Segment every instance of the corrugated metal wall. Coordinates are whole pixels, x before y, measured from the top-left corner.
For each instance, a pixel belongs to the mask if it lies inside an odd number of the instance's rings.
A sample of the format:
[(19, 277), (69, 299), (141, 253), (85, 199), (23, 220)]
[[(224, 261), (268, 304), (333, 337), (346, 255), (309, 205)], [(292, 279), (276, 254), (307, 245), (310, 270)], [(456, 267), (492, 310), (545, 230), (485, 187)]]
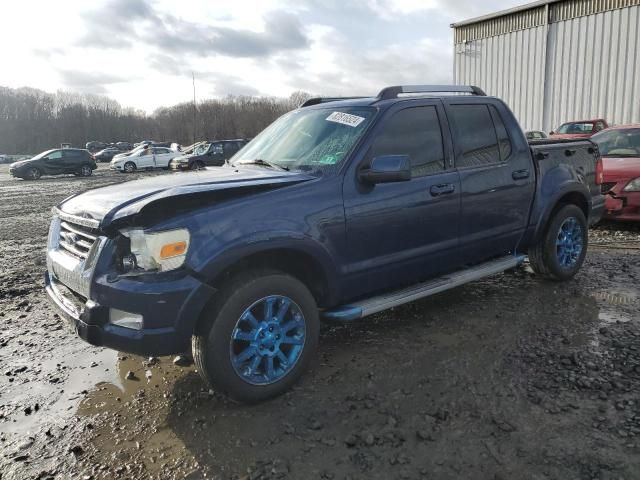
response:
[[(541, 129), (549, 131), (565, 121), (586, 118), (603, 117), (616, 124), (640, 122), (640, 10), (640, 0), (569, 0), (544, 6), (545, 17), (554, 21), (538, 25), (539, 13), (528, 17), (537, 25), (522, 29), (510, 28), (519, 25), (499, 18), (475, 24), (465, 25), (456, 29), (454, 52), (454, 76), (456, 84), (477, 84), (489, 94), (503, 98), (514, 111), (524, 129)], [(500, 26), (505, 33), (484, 36)], [(496, 27), (481, 26), (495, 22)]]

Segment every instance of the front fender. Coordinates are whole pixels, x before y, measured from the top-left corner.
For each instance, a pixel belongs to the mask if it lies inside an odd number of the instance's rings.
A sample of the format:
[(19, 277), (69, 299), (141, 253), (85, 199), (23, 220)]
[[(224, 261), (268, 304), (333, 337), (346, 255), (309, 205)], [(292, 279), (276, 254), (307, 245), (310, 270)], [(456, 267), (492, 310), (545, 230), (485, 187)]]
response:
[(275, 250), (287, 250), (303, 254), (311, 258), (321, 270), (326, 281), (328, 300), (330, 302), (337, 297), (338, 285), (338, 273), (333, 256), (324, 245), (310, 237), (298, 232), (285, 232), (256, 234), (250, 238), (242, 238), (217, 250), (206, 257), (202, 256), (197, 263), (203, 267), (194, 270), (201, 279), (211, 285), (216, 277), (240, 261), (253, 255)]

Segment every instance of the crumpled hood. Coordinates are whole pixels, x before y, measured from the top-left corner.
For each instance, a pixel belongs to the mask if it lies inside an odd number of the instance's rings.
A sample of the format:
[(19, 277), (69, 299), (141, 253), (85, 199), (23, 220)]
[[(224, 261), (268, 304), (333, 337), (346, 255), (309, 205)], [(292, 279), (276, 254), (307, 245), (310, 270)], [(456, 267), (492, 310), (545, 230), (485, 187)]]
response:
[(144, 207), (158, 200), (207, 192), (235, 190), (260, 186), (284, 186), (314, 179), (315, 177), (301, 173), (271, 170), (266, 168), (235, 168), (229, 166), (185, 173), (177, 173), (122, 183), (90, 190), (64, 200), (58, 207), (64, 212), (74, 215), (101, 221), (101, 226), (105, 227), (113, 221), (139, 213)]

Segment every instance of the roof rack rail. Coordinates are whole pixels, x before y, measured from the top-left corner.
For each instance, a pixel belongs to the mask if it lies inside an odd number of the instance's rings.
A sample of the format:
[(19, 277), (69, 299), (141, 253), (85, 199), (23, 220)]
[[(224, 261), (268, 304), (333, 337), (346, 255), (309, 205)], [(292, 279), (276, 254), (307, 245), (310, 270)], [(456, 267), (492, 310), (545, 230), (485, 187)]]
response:
[(325, 103), (344, 100), (360, 99), (365, 98), (370, 98), (363, 96), (351, 96), (349, 97), (314, 97), (307, 100), (301, 104), (299, 108)]
[(415, 93), (419, 94), (424, 93), (443, 93), (447, 92), (456, 93), (466, 93), (479, 96), (486, 96), (485, 92), (477, 86), (455, 85), (406, 85), (404, 86), (393, 86), (387, 87), (380, 91), (377, 97), (380, 100), (384, 100), (393, 98), (397, 98), (401, 94), (410, 94)]

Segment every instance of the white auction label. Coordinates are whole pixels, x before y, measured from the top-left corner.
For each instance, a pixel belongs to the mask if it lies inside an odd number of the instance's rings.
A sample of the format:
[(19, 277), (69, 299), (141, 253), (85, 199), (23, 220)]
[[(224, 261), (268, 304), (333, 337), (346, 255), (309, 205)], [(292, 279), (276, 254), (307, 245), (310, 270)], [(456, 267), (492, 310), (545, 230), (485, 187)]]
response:
[(346, 125), (353, 127), (357, 127), (366, 118), (342, 112), (333, 112), (325, 119), (328, 121), (334, 122)]

